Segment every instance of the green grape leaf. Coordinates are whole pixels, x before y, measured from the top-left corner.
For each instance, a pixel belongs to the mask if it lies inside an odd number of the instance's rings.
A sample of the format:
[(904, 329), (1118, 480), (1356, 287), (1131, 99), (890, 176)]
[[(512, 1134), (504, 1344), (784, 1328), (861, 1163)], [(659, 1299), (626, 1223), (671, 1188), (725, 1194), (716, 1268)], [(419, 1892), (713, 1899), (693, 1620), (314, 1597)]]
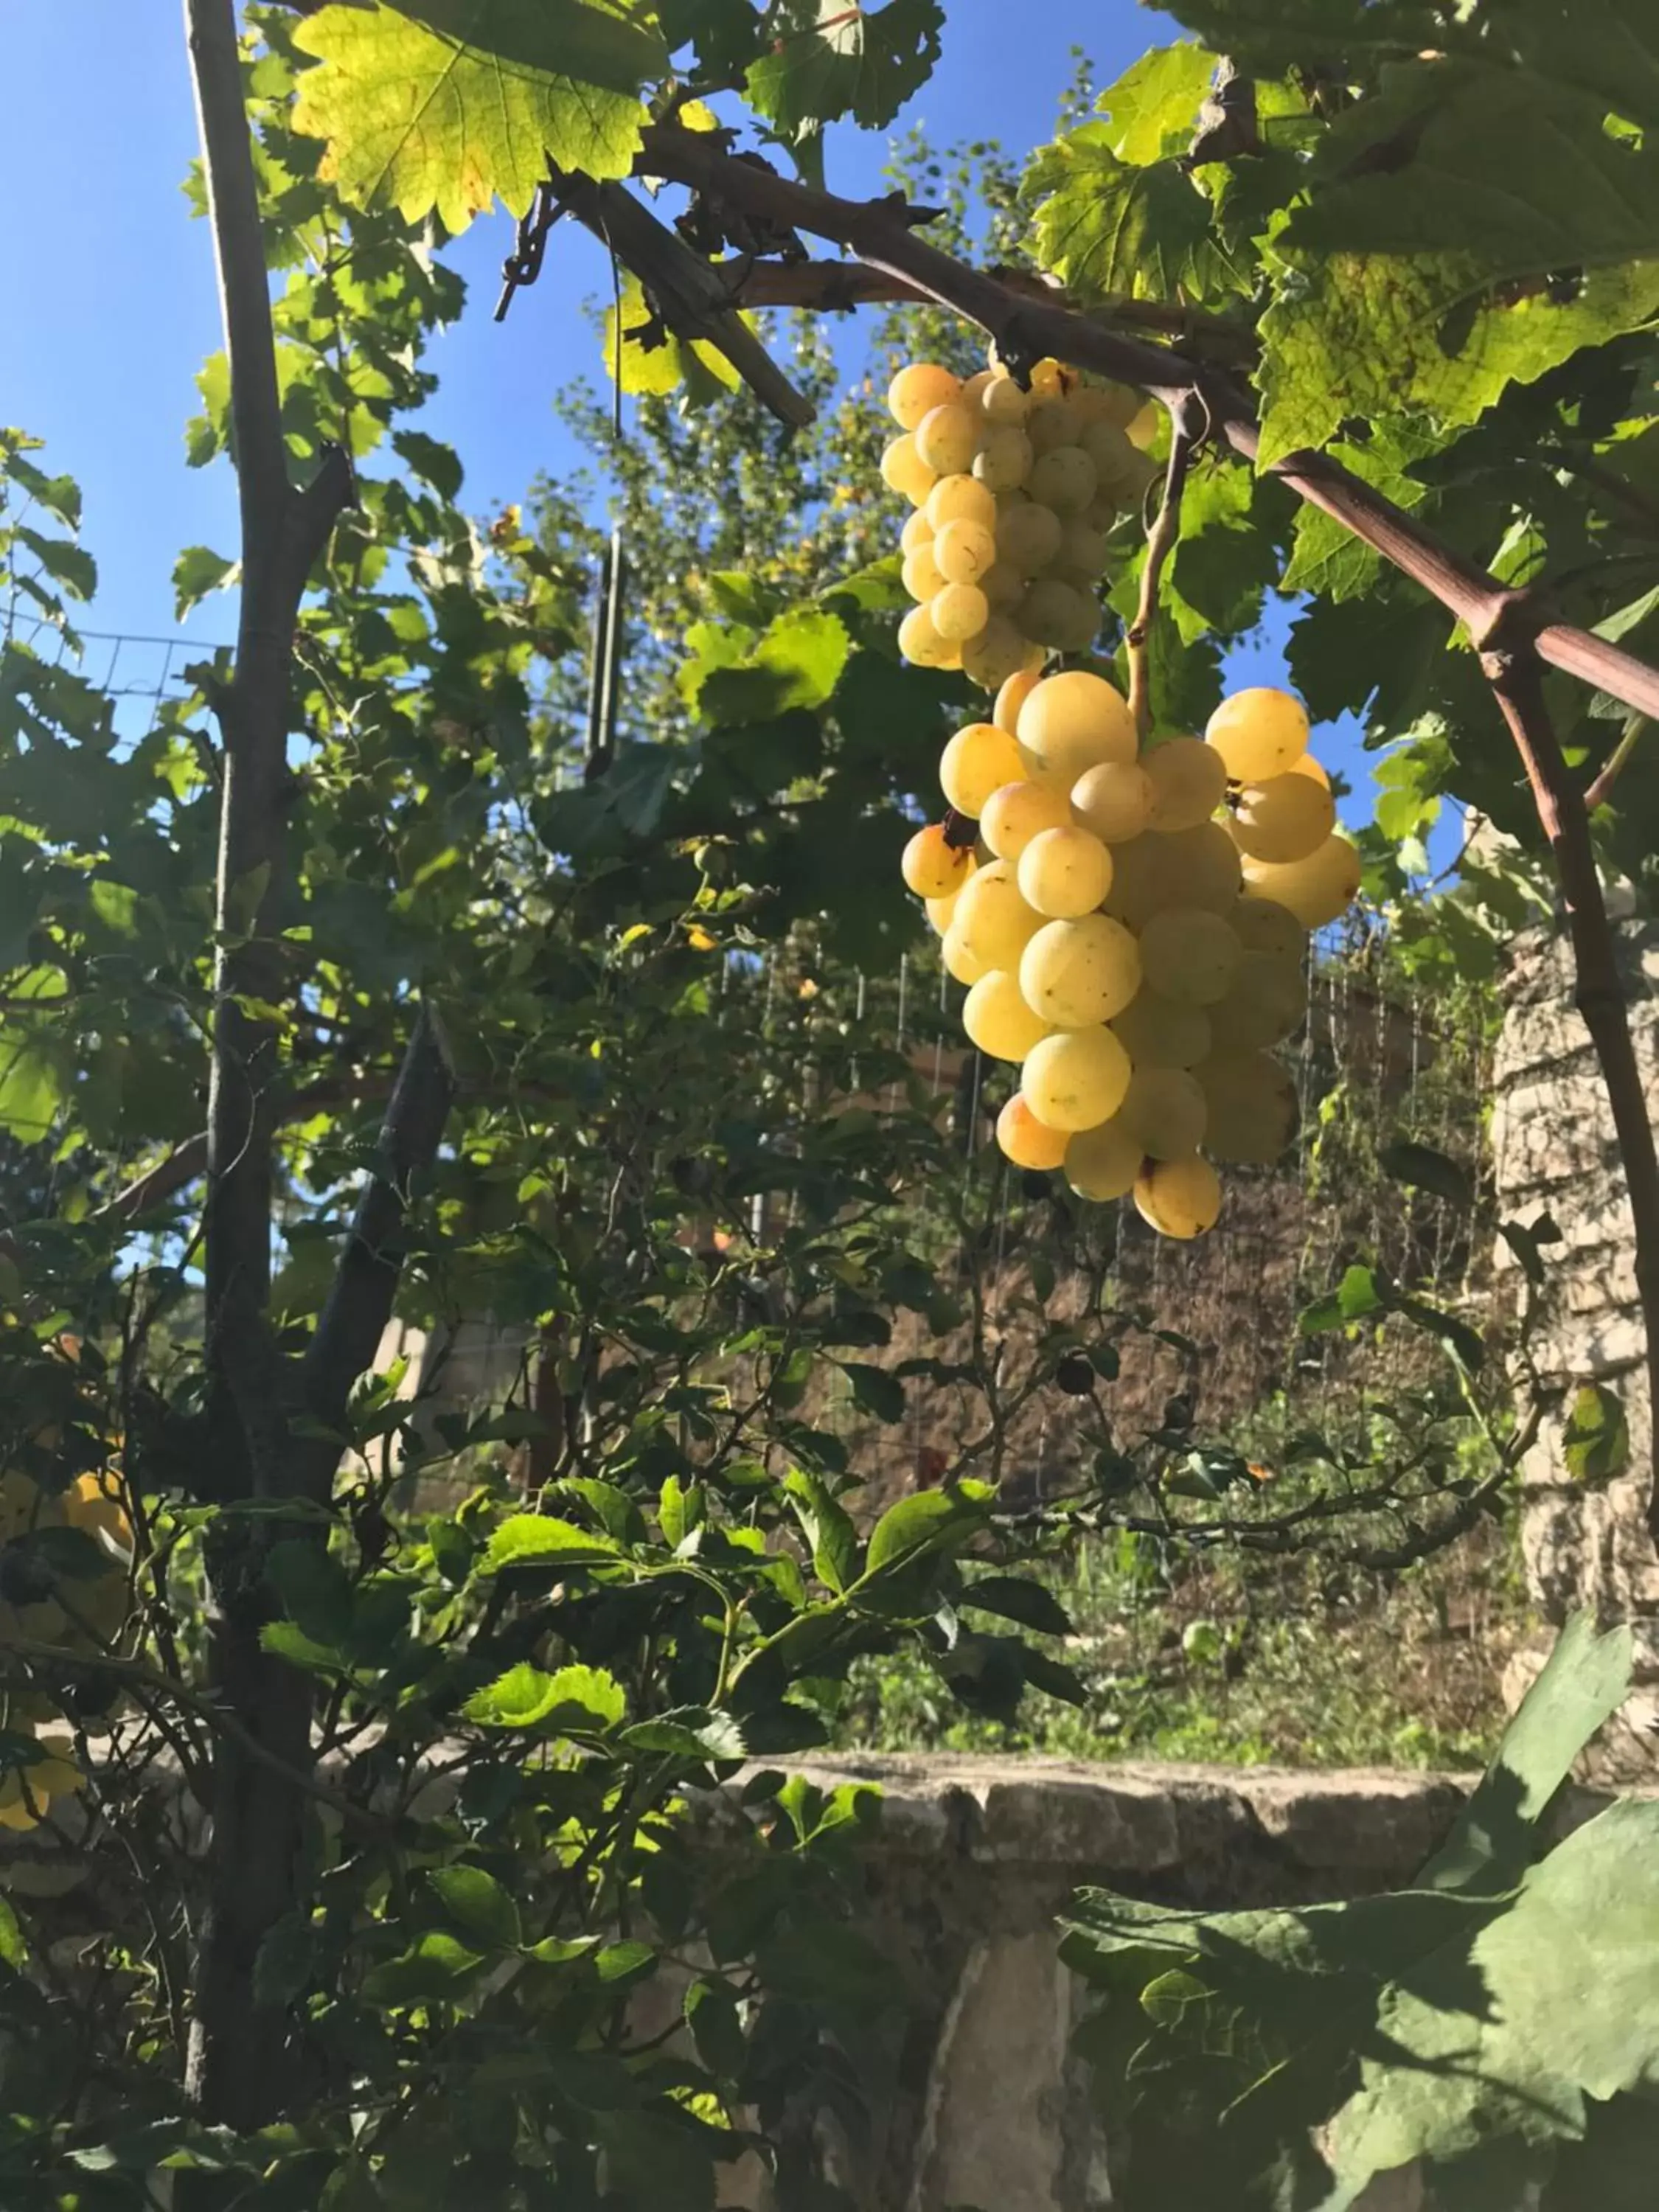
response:
[(362, 1996), (373, 2005), (398, 2006), (455, 1997), (483, 1961), (481, 1954), (471, 1951), (447, 1932), (430, 1929), (399, 1956), (373, 1968), (363, 1978)]
[(1518, 1882), (1534, 1850), (1536, 1825), (1581, 1752), (1623, 1701), (1630, 1686), (1633, 1644), (1628, 1625), (1600, 1635), (1591, 1616), (1580, 1613), (1568, 1620), (1540, 1672), (1513, 1715), (1483, 1779), (1463, 1807), (1448, 1839), (1417, 1878), (1417, 1887), (1497, 1896)]
[(869, 10), (851, 0), (785, 0), (772, 28), (771, 51), (750, 65), (745, 82), (750, 101), (781, 136), (792, 141), (810, 137), (827, 124), (849, 113), (862, 128), (881, 129), (891, 122), (906, 99), (926, 82), (939, 58), (943, 12), (937, 0), (889, 0), (884, 7)]
[(1207, 94), (1215, 64), (1215, 55), (1188, 40), (1148, 51), (1097, 99), (1097, 113), (1110, 124), (1106, 143), (1121, 160), (1137, 166), (1150, 164), (1189, 143), (1195, 131), (1199, 110)]
[(422, 432), (404, 429), (395, 434), (391, 441), (394, 450), (415, 475), (431, 486), (446, 501), (453, 501), (459, 496), (464, 480), (463, 466), (454, 447)]
[(319, 173), (356, 205), (390, 202), (411, 222), (434, 212), (456, 234), (499, 198), (516, 216), (526, 212), (550, 161), (601, 179), (626, 176), (640, 145), (644, 112), (637, 91), (665, 70), (667, 54), (652, 17), (601, 0), (413, 0), (398, 10), (377, 0), (372, 8), (329, 4), (295, 29), (295, 42), (319, 64), (301, 76), (292, 118), (297, 131), (328, 141)]
[[(684, 386), (690, 404), (696, 405), (740, 386), (742, 378), (720, 349), (703, 340), (689, 341), (659, 326), (646, 302), (641, 283), (632, 272), (624, 272), (621, 290), (620, 382), (623, 392), (665, 398)], [(617, 308), (614, 301), (605, 310), (601, 336), (605, 374), (615, 378), (618, 370)], [(745, 314), (742, 319), (750, 328), (756, 327), (756, 318)]]
[(1276, 301), (1262, 319), (1264, 387), (1268, 397), (1258, 465), (1264, 469), (1293, 450), (1325, 445), (1346, 417), (1379, 418), (1422, 410), (1449, 426), (1472, 422), (1513, 382), (1530, 383), (1578, 350), (1638, 327), (1659, 312), (1659, 261), (1590, 270), (1570, 297), (1557, 297), (1547, 288), (1515, 298), (1494, 296), (1486, 266), (1471, 254), (1370, 255), (1341, 251), (1288, 262)]
[(1136, 167), (1121, 160), (1113, 148), (1111, 124), (1092, 121), (1039, 151), (1030, 168), (1027, 190), (1040, 200), (1035, 224), (1035, 250), (1040, 264), (1085, 297), (1170, 299), (1236, 288), (1231, 266), (1211, 235), (1209, 203), (1179, 162), (1172, 158)]
[[(1370, 592), (1382, 566), (1382, 556), (1319, 508), (1304, 504), (1295, 520), (1292, 557), (1281, 580), (1282, 589), (1337, 604)], [(1395, 428), (1360, 442), (1341, 442), (1331, 449), (1346, 467), (1407, 511), (1419, 506), (1426, 496), (1426, 486), (1407, 472), (1409, 463), (1434, 449), (1432, 441)]]
[(213, 592), (227, 586), (240, 575), (240, 563), (220, 556), (204, 545), (186, 548), (178, 556), (173, 573), (176, 618), (181, 622), (191, 609)]
[(1569, 1471), (1577, 1480), (1590, 1484), (1606, 1483), (1623, 1474), (1630, 1463), (1631, 1446), (1628, 1422), (1620, 1399), (1603, 1385), (1588, 1383), (1578, 1389), (1572, 1399), (1562, 1440), (1564, 1456)]
[(850, 639), (842, 622), (830, 613), (805, 607), (781, 616), (756, 641), (752, 631), (696, 624), (686, 637), (693, 656), (678, 673), (682, 694), (702, 719), (714, 725), (746, 725), (770, 720), (793, 708), (813, 709), (825, 703), (835, 690), (850, 651)]
[(26, 526), (15, 525), (11, 532), (13, 542), (32, 551), (44, 570), (72, 597), (82, 601), (89, 600), (97, 590), (97, 566), (91, 554), (70, 541), (49, 537)]
[(1659, 1805), (1626, 1801), (1579, 1829), (1525, 1874), (1513, 1902), (1477, 1932), (1401, 1958), (1380, 1999), (1376, 2054), (1364, 2059), (1360, 2089), (1332, 2124), (1327, 2151), (1342, 2185), (1333, 2204), (1350, 2205), (1370, 2176), (1424, 2158), (1454, 2159), (1505, 2133), (1536, 2139), (1583, 2133), (1586, 2097), (1602, 2100), (1659, 2076)]

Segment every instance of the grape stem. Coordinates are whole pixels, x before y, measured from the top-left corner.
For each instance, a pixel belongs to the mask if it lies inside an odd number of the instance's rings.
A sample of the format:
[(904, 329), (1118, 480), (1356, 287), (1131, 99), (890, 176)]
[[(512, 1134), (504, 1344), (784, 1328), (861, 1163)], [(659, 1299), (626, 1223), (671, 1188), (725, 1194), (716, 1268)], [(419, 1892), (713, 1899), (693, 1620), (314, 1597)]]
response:
[[(782, 177), (762, 165), (733, 158), (714, 134), (649, 126), (635, 167), (641, 174), (679, 184), (755, 218), (836, 242), (863, 263), (984, 328), (1007, 357), (1050, 356), (1145, 390), (1174, 417), (1194, 394), (1202, 398), (1216, 439), (1337, 521), (1437, 599), (1469, 632), (1525, 769), (1544, 835), (1555, 857), (1574, 954), (1577, 993), (1610, 1101), (1632, 1209), (1655, 1420), (1659, 1420), (1659, 1170), (1582, 791), (1570, 775), (1543, 700), (1546, 665), (1595, 686), (1638, 713), (1659, 719), (1659, 672), (1607, 641), (1553, 619), (1548, 599), (1532, 589), (1510, 587), (1465, 558), (1328, 453), (1308, 447), (1261, 459), (1261, 430), (1248, 394), (1225, 374), (1164, 345), (1111, 330), (1063, 305), (1027, 296), (917, 236), (901, 202), (854, 202)], [(1659, 1547), (1659, 1496), (1650, 1447), (1648, 1527)]]
[(1179, 539), (1182, 498), (1190, 461), (1209, 426), (1202, 394), (1194, 390), (1170, 411), (1170, 446), (1159, 507), (1148, 532), (1136, 613), (1125, 635), (1130, 676), (1129, 702), (1140, 744), (1145, 747), (1153, 725), (1151, 639), (1157, 611), (1158, 586), (1164, 568)]

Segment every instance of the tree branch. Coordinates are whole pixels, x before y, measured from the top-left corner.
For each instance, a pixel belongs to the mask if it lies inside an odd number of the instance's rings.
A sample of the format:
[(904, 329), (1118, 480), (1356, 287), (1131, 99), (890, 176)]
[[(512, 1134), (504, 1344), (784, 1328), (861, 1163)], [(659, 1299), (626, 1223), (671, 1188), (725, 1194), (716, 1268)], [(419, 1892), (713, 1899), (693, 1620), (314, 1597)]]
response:
[[(1140, 387), (1171, 410), (1191, 391), (1201, 392), (1215, 433), (1254, 463), (1259, 457), (1260, 431), (1249, 400), (1228, 378), (1206, 364), (1164, 346), (1111, 331), (1073, 310), (1016, 293), (1006, 283), (950, 256), (916, 234), (902, 201), (854, 202), (822, 192), (726, 154), (714, 136), (659, 125), (647, 129), (638, 173), (682, 184), (751, 217), (835, 240), (869, 265), (983, 327), (1007, 358), (1053, 356)], [(1302, 449), (1268, 465), (1273, 473), (1419, 582), (1468, 627), (1477, 643), (1529, 601), (1450, 551), (1402, 510), (1323, 453)], [(1659, 672), (1588, 633), (1556, 623), (1537, 629), (1535, 643), (1541, 658), (1644, 712), (1659, 714)]]
[(1148, 533), (1136, 612), (1125, 636), (1130, 673), (1129, 702), (1142, 748), (1152, 732), (1153, 720), (1149, 643), (1155, 618), (1161, 573), (1180, 536), (1182, 497), (1191, 456), (1203, 433), (1205, 416), (1202, 402), (1196, 393), (1189, 395), (1172, 415), (1170, 449), (1158, 512)]
[(813, 404), (790, 382), (737, 311), (718, 273), (654, 216), (639, 198), (617, 183), (599, 183), (572, 173), (558, 172), (556, 181), (562, 205), (615, 253), (640, 281), (650, 303), (676, 336), (715, 346), (769, 411), (790, 427), (803, 427), (815, 417)]
[[(379, 1137), (380, 1167), (364, 1190), (325, 1308), (303, 1362), (301, 1394), (309, 1420), (337, 1433), (343, 1427), (351, 1385), (371, 1366), (390, 1317), (404, 1255), (400, 1241), (414, 1177), (429, 1168), (435, 1158), (456, 1088), (435, 1014), (423, 1006), (410, 1037)], [(321, 1439), (308, 1441), (300, 1455), (299, 1493), (325, 1502), (340, 1453), (337, 1444)]]
[(1652, 726), (1649, 719), (1642, 714), (1632, 718), (1609, 758), (1585, 791), (1583, 803), (1587, 813), (1592, 813), (1603, 803), (1641, 741)]

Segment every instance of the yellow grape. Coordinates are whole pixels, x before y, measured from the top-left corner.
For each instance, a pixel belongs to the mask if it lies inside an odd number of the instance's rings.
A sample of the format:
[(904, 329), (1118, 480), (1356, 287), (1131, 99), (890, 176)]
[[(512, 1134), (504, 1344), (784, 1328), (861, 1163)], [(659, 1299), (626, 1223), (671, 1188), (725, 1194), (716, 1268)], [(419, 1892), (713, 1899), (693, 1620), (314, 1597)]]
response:
[(978, 868), (960, 890), (951, 930), (985, 969), (1000, 969), (1016, 974), (1025, 946), (1044, 919), (1029, 906), (1020, 892), (1014, 866), (1006, 860), (995, 860)]
[(912, 599), (921, 604), (929, 602), (945, 586), (945, 579), (939, 569), (931, 541), (906, 556), (902, 566), (902, 579), (905, 591)]
[(1096, 499), (1081, 520), (1083, 523), (1103, 535), (1113, 528), (1117, 521), (1120, 511), (1118, 503), (1105, 495), (1097, 493)]
[(1083, 383), (1072, 396), (1084, 422), (1102, 420), (1126, 428), (1145, 405), (1140, 394), (1126, 386), (1111, 382)]
[(1288, 908), (1267, 897), (1247, 892), (1240, 896), (1225, 916), (1246, 950), (1293, 957), (1299, 963), (1306, 952), (1307, 932)]
[(981, 836), (992, 853), (1000, 859), (1017, 862), (1028, 844), (1042, 831), (1068, 826), (1073, 819), (1072, 808), (1062, 790), (1024, 778), (1022, 770), (990, 793), (979, 814)]
[(991, 422), (985, 428), (979, 451), (972, 461), (973, 475), (994, 493), (1023, 485), (1030, 471), (1033, 457), (1031, 445), (1024, 429), (1013, 423)]
[(1210, 1162), (1194, 1155), (1174, 1160), (1150, 1163), (1134, 1182), (1134, 1200), (1138, 1211), (1154, 1230), (1174, 1239), (1189, 1240), (1208, 1231), (1218, 1218), (1222, 1200), (1220, 1181)]
[(1024, 593), (1019, 605), (1018, 621), (1027, 635), (1040, 643), (1063, 651), (1081, 651), (1091, 642), (1100, 625), (1100, 609), (1093, 597), (1067, 582), (1048, 575), (1035, 580)]
[(1149, 831), (1113, 846), (1114, 878), (1104, 903), (1105, 913), (1139, 932), (1156, 912), (1176, 895), (1168, 868), (1166, 842)]
[(1207, 1104), (1206, 1147), (1213, 1157), (1224, 1162), (1267, 1166), (1280, 1158), (1295, 1136), (1299, 1115), (1295, 1083), (1287, 1070), (1264, 1051), (1216, 1052), (1193, 1071), (1204, 1091)]
[(1307, 858), (1279, 865), (1251, 860), (1245, 863), (1244, 878), (1250, 892), (1283, 905), (1310, 932), (1336, 921), (1358, 894), (1362, 866), (1357, 849), (1339, 835), (1331, 835)]
[(1051, 1031), (1052, 1025), (1034, 1012), (1023, 998), (1016, 975), (1005, 970), (990, 970), (970, 988), (963, 1012), (963, 1024), (969, 1039), (982, 1053), (1000, 1060), (1018, 1062)]
[(1098, 909), (1111, 882), (1112, 861), (1108, 847), (1081, 826), (1070, 824), (1042, 830), (1026, 843), (1018, 860), (1018, 878), (1022, 895), (1036, 911), (1052, 918), (1073, 918)]
[(971, 409), (981, 409), (984, 392), (994, 380), (994, 372), (988, 368), (978, 372), (963, 380), (959, 392), (957, 396), (961, 404)]
[(1098, 487), (1096, 466), (1088, 452), (1078, 445), (1060, 445), (1039, 453), (1031, 468), (1027, 484), (1033, 499), (1053, 508), (1059, 514), (1070, 517), (1084, 514), (1095, 499)]
[(1168, 906), (1152, 915), (1142, 929), (1139, 940), (1144, 979), (1148, 987), (1165, 997), (1183, 1004), (1209, 1006), (1222, 999), (1231, 986), (1243, 954), (1238, 940), (1224, 920), (1202, 908)]
[(940, 951), (943, 964), (954, 980), (966, 987), (971, 987), (990, 970), (988, 963), (981, 958), (964, 941), (955, 917), (943, 937)]
[(1088, 769), (1107, 761), (1133, 761), (1137, 750), (1133, 720), (1121, 695), (1101, 678), (1080, 670), (1050, 676), (1035, 688), (1021, 708), (1018, 733), (1021, 745), (1036, 757), (1045, 769), (1073, 783)]
[(1131, 1006), (1141, 984), (1139, 948), (1131, 933), (1103, 915), (1089, 913), (1074, 919), (1051, 921), (1037, 930), (1026, 945), (1018, 968), (1020, 988), (1026, 1002), (1054, 1026), (1064, 1029), (1087, 1028), (1117, 1017)]
[(1278, 864), (1302, 861), (1322, 844), (1335, 825), (1334, 803), (1329, 789), (1307, 776), (1287, 772), (1262, 783), (1245, 786), (1231, 823), (1234, 842), (1249, 859)]
[(902, 620), (896, 639), (902, 656), (916, 665), (943, 669), (953, 668), (963, 665), (960, 644), (940, 637), (933, 621), (930, 604), (915, 607)]
[(1130, 1133), (1115, 1119), (1073, 1134), (1066, 1144), (1063, 1164), (1067, 1181), (1073, 1192), (1085, 1199), (1103, 1203), (1124, 1196), (1133, 1187), (1142, 1168), (1144, 1155)]
[(947, 523), (939, 532), (933, 547), (933, 556), (945, 580), (955, 584), (979, 585), (997, 561), (997, 545), (993, 532), (980, 522), (962, 519)]
[(1002, 1153), (1015, 1165), (1029, 1170), (1047, 1171), (1060, 1167), (1072, 1141), (1064, 1132), (1051, 1129), (1036, 1119), (1021, 1095), (1015, 1093), (1002, 1108), (996, 1123), (996, 1139)]
[(1225, 998), (1211, 1009), (1214, 1049), (1236, 1050), (1269, 1047), (1289, 1038), (1306, 1016), (1308, 993), (1300, 957), (1247, 950), (1243, 955), (1236, 978)]
[(1011, 735), (1017, 736), (1019, 710), (1041, 678), (1036, 672), (1022, 671), (1006, 680), (999, 689), (993, 711), (993, 720)]
[(957, 732), (946, 744), (940, 759), (939, 777), (944, 794), (951, 806), (970, 817), (981, 817), (988, 800), (1000, 787), (1015, 782), (1021, 775), (1018, 746), (1006, 732), (988, 722), (975, 722)]
[(1075, 445), (1081, 430), (1083, 419), (1069, 397), (1057, 395), (1036, 399), (1028, 415), (1026, 428), (1035, 454), (1042, 456), (1059, 447)]
[(1230, 780), (1245, 783), (1266, 781), (1289, 769), (1308, 749), (1309, 721), (1305, 708), (1293, 695), (1269, 687), (1252, 687), (1231, 696), (1214, 711), (1206, 727), (1206, 738), (1222, 756)]
[(980, 422), (974, 411), (954, 401), (933, 408), (922, 419), (913, 434), (918, 458), (939, 477), (963, 473), (970, 468), (979, 443)]
[(1189, 1071), (1172, 1066), (1143, 1066), (1135, 1068), (1115, 1118), (1150, 1160), (1175, 1161), (1196, 1152), (1203, 1139), (1207, 1109), (1204, 1091)]
[(907, 556), (922, 547), (931, 545), (934, 532), (924, 507), (913, 511), (906, 519), (901, 532), (900, 545), (902, 553)]
[(924, 903), (929, 924), (938, 936), (943, 939), (948, 933), (954, 913), (957, 892), (952, 891), (938, 897), (925, 899)]
[(1054, 357), (1044, 356), (1033, 365), (1030, 373), (1030, 389), (1038, 399), (1066, 395), (1076, 379), (1066, 366)]
[(1161, 422), (1161, 410), (1154, 402), (1147, 401), (1139, 406), (1126, 425), (1126, 433), (1134, 446), (1143, 453), (1148, 453), (1156, 442)]
[(1154, 747), (1142, 756), (1141, 764), (1153, 788), (1153, 805), (1149, 827), (1164, 833), (1193, 829), (1210, 819), (1225, 797), (1226, 771), (1217, 752), (1196, 738), (1176, 738)]
[(1202, 1007), (1176, 1002), (1143, 988), (1110, 1023), (1135, 1067), (1192, 1069), (1211, 1052), (1212, 1042), (1212, 1013)]
[(1006, 612), (1018, 604), (1026, 590), (1026, 580), (1009, 563), (998, 559), (979, 580), (993, 610)]
[(1031, 501), (1011, 507), (1000, 516), (996, 533), (996, 556), (1026, 576), (1033, 576), (1053, 560), (1060, 545), (1061, 525), (1052, 509)]
[(942, 476), (931, 489), (922, 512), (931, 529), (938, 532), (953, 522), (964, 521), (974, 522), (994, 530), (998, 513), (994, 495), (971, 475), (956, 473)]
[(1189, 830), (1155, 834), (1162, 854), (1164, 878), (1170, 887), (1169, 896), (1160, 902), (1205, 908), (1224, 917), (1243, 888), (1242, 860), (1223, 823), (1211, 820)]
[(1042, 1039), (1026, 1057), (1022, 1077), (1022, 1093), (1035, 1116), (1051, 1128), (1070, 1131), (1092, 1128), (1112, 1117), (1120, 1104), (1130, 1078), (1130, 1064), (1122, 1046), (1109, 1029), (1098, 1025), (1059, 1031)]
[(937, 472), (921, 459), (913, 434), (906, 433), (890, 441), (884, 451), (879, 471), (888, 487), (908, 501), (914, 508), (921, 507), (935, 483)]
[(1096, 579), (1103, 574), (1109, 552), (1105, 535), (1089, 520), (1074, 515), (1063, 524), (1059, 558), (1066, 568)]
[(900, 866), (903, 879), (911, 892), (924, 899), (938, 899), (960, 891), (975, 870), (971, 848), (951, 845), (942, 824), (930, 824), (916, 831), (905, 846)]
[(888, 393), (888, 410), (902, 431), (914, 431), (929, 411), (956, 398), (960, 390), (960, 380), (954, 373), (939, 364), (914, 363), (901, 370), (893, 377)]
[(1021, 388), (1012, 378), (992, 372), (991, 380), (981, 394), (980, 404), (982, 413), (994, 423), (1023, 428), (1034, 404), (1033, 396)]
[(935, 632), (942, 638), (959, 645), (979, 635), (990, 619), (990, 609), (984, 592), (973, 584), (945, 583), (927, 605)]
[(1329, 789), (1330, 782), (1328, 774), (1315, 755), (1310, 752), (1305, 752), (1282, 773), (1307, 777)]
[(981, 630), (962, 647), (960, 665), (971, 679), (988, 690), (996, 692), (1007, 679), (1023, 670), (1041, 664), (1042, 648), (1033, 646), (1006, 615), (990, 616)]
[(1099, 494), (1110, 498), (1122, 507), (1138, 501), (1146, 480), (1146, 462), (1118, 425), (1098, 419), (1085, 424), (1079, 441), (1094, 465)]
[(1078, 819), (1109, 844), (1121, 844), (1136, 837), (1147, 827), (1153, 802), (1152, 786), (1139, 763), (1131, 761), (1108, 761), (1089, 769), (1077, 780), (1072, 793), (1072, 805)]

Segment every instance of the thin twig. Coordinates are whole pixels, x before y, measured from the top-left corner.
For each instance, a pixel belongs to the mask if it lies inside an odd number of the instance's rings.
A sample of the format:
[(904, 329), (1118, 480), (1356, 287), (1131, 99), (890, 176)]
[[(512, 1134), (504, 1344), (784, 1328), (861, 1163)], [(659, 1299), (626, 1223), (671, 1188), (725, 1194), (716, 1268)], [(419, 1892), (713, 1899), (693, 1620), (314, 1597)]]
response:
[(1148, 534), (1136, 612), (1125, 637), (1130, 672), (1129, 703), (1140, 743), (1144, 749), (1153, 725), (1150, 642), (1156, 615), (1159, 580), (1167, 560), (1180, 538), (1182, 497), (1191, 458), (1204, 433), (1207, 419), (1200, 395), (1194, 392), (1171, 415), (1170, 447), (1159, 508)]
[(1638, 715), (1632, 718), (1614, 750), (1603, 767), (1584, 793), (1584, 805), (1587, 812), (1592, 812), (1603, 803), (1640, 742), (1651, 726), (1648, 716)]

